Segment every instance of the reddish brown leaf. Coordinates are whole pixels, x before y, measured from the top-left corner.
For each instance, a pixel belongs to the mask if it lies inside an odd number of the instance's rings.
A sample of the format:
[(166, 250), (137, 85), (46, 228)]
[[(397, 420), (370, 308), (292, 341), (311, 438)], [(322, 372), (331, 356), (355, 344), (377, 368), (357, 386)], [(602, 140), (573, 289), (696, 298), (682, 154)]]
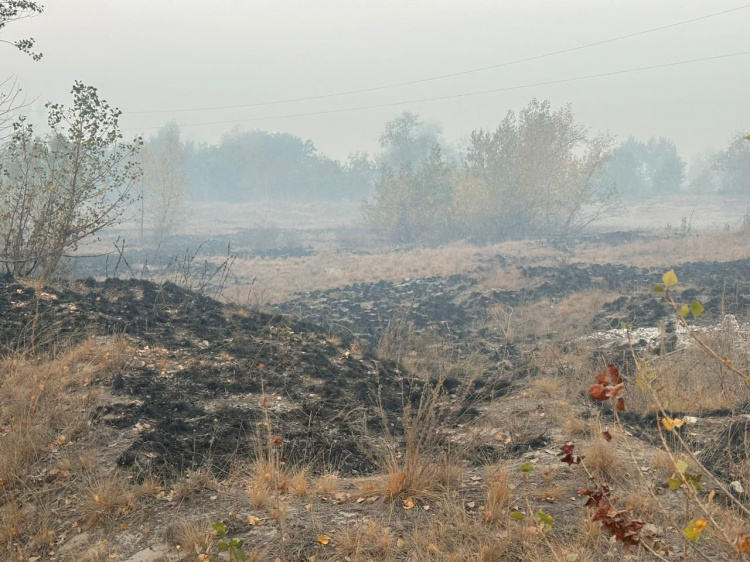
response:
[(282, 437), (280, 436), (278, 436), (274, 438), (273, 442), (273, 446), (275, 447), (279, 447), (282, 445), (283, 441)]
[(601, 401), (606, 401), (609, 397), (606, 388), (601, 384), (595, 384), (589, 387), (589, 394), (594, 400)]
[(625, 411), (625, 403), (623, 398), (621, 397), (617, 399), (616, 409), (619, 411)]
[(621, 384), (623, 381), (618, 368), (614, 365), (607, 365), (605, 368), (611, 382), (611, 384), (616, 385)]
[(607, 441), (611, 441), (612, 437), (611, 433), (608, 431), (606, 430), (601, 432), (603, 438)]

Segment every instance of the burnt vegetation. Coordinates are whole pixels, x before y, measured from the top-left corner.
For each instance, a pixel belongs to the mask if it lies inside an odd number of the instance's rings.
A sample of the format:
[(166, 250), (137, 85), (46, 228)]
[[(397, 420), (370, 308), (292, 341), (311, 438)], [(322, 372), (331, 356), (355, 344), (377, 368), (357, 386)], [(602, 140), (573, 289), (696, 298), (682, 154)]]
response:
[[(750, 228), (750, 135), (734, 133), (725, 148), (685, 163), (672, 139), (620, 140), (580, 122), (572, 107), (534, 98), (456, 144), (447, 139), (440, 126), (406, 110), (384, 123), (374, 153), (355, 151), (340, 161), (295, 134), (234, 128), (214, 142), (192, 142), (176, 122), (167, 122), (152, 136), (128, 135), (120, 124), (124, 114), (90, 85), (74, 81), (71, 104), (46, 103), (41, 127), (14, 76), (0, 83), (0, 559), (20, 562), (435, 561), (747, 560), (750, 553)], [(31, 62), (43, 59), (32, 37), (6, 38), (17, 22), (44, 13), (44, 6), (28, 0), (0, 0), (0, 45)], [(654, 222), (653, 208), (670, 211), (673, 223)]]

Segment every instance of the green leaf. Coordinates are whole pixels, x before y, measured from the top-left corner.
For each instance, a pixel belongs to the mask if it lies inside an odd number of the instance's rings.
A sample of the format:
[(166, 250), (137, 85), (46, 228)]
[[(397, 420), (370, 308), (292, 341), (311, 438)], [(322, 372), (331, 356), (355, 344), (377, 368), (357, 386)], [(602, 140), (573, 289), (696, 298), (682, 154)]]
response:
[(702, 491), (702, 484), (701, 480), (702, 476), (701, 474), (697, 474), (683, 473), (683, 477), (687, 483), (691, 486), (697, 491)]
[(746, 140), (750, 141), (750, 135), (746, 135), (748, 136), (742, 137)]
[(679, 316), (683, 318), (684, 318), (689, 314), (690, 310), (687, 304), (684, 304), (678, 311)]
[(225, 524), (221, 522), (217, 522), (212, 524), (212, 527), (216, 532), (220, 539), (227, 535), (226, 534), (227, 530)]
[(535, 515), (535, 519), (539, 524), (543, 526), (545, 531), (547, 532), (551, 531), (554, 525), (554, 521), (551, 515), (546, 513), (540, 508)]
[(219, 542), (217, 546), (217, 547), (220, 552), (224, 552), (229, 550), (229, 548), (230, 548), (228, 544), (224, 542)]
[(692, 315), (696, 318), (700, 316), (704, 311), (704, 307), (697, 300), (693, 300), (690, 307)]
[(525, 516), (522, 512), (518, 511), (513, 511), (509, 514), (511, 518), (516, 521), (520, 521), (524, 520)]
[(667, 481), (669, 488), (674, 491), (679, 489), (682, 485), (682, 481), (683, 480), (672, 477), (670, 477)]
[(665, 287), (663, 285), (657, 284), (655, 286), (654, 284), (653, 291), (659, 293), (660, 293), (665, 291)]
[(674, 270), (673, 269), (663, 274), (662, 278), (663, 284), (667, 287), (673, 286), (678, 284), (678, 279)]
[(687, 470), (688, 466), (687, 462), (683, 460), (678, 460), (675, 464), (676, 469), (679, 473), (683, 473)]
[(520, 468), (521, 472), (526, 473), (531, 473), (534, 469), (533, 465), (532, 464), (527, 462), (527, 463), (522, 464)]
[(576, 553), (570, 553), (566, 555), (566, 560), (569, 562), (577, 562), (579, 559), (579, 555)]
[(240, 561), (244, 561), (247, 559), (246, 554), (243, 550), (239, 549), (236, 549), (232, 551), (232, 555), (235, 560)]

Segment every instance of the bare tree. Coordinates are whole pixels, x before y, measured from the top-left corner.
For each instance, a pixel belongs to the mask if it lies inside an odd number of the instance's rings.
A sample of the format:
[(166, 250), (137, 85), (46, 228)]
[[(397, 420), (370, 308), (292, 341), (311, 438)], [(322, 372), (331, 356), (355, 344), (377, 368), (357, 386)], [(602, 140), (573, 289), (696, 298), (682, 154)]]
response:
[(159, 133), (147, 143), (142, 152), (143, 172), (142, 185), (143, 189), (142, 210), (142, 222), (147, 215), (152, 225), (154, 240), (158, 243), (162, 242), (172, 235), (176, 226), (184, 216), (187, 193), (187, 176), (184, 168), (185, 152), (180, 139), (180, 130), (176, 123), (170, 122), (160, 129)]

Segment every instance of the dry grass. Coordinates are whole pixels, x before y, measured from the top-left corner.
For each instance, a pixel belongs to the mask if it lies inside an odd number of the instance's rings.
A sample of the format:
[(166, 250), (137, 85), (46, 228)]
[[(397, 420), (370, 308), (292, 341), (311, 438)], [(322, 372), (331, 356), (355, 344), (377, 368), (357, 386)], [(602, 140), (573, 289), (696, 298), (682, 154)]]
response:
[[(98, 344), (92, 339), (73, 347), (51, 360), (34, 360), (17, 356), (0, 361), (0, 427), (7, 428), (2, 440), (3, 454), (0, 458), (0, 482), (7, 488), (22, 484), (32, 466), (45, 455), (51, 446), (65, 444), (76, 439), (88, 430), (89, 411), (99, 395), (99, 389), (90, 386), (94, 379), (122, 367), (129, 359), (129, 348), (124, 340), (116, 338), (104, 344)], [(81, 403), (88, 407), (82, 409)]]
[(325, 474), (320, 476), (315, 480), (314, 489), (316, 494), (322, 496), (332, 496), (338, 493), (340, 485), (340, 477), (336, 474)]
[(188, 498), (197, 492), (206, 489), (216, 489), (217, 483), (213, 477), (208, 467), (202, 467), (196, 470), (188, 470), (185, 476), (176, 482), (173, 488), (172, 493), (173, 498), (178, 501)]
[[(663, 387), (658, 396), (665, 410), (680, 413), (690, 413), (700, 416), (703, 412), (727, 408), (732, 409), (750, 399), (750, 389), (744, 380), (729, 371), (721, 364), (710, 357), (695, 345), (695, 343), (666, 355), (653, 357), (649, 361), (649, 373), (653, 373), (656, 377), (653, 382), (654, 387)], [(728, 357), (738, 369), (747, 370), (750, 365), (750, 359), (747, 352), (732, 341), (732, 336), (723, 330), (712, 334), (704, 334), (700, 337), (721, 356)], [(654, 411), (654, 403), (648, 391), (634, 385), (629, 394), (628, 408), (641, 414)]]
[(394, 560), (397, 552), (397, 541), (387, 524), (374, 521), (364, 521), (357, 524), (338, 531), (332, 537), (337, 555), (345, 560), (351, 560), (351, 562), (363, 562), (371, 560), (386, 561)]
[(91, 528), (101, 524), (106, 525), (114, 523), (120, 519), (133, 513), (138, 508), (138, 500), (134, 491), (129, 482), (117, 473), (104, 476), (94, 476), (89, 478), (81, 492), (79, 502), (82, 519), (86, 528)]
[(296, 496), (303, 497), (309, 495), (310, 491), (309, 472), (307, 467), (298, 467), (292, 471), (292, 472), (288, 479), (288, 486), (290, 491)]
[(511, 492), (508, 475), (504, 470), (498, 469), (490, 476), (487, 488), (485, 508), (483, 516), (486, 523), (495, 523), (507, 520), (511, 498)]
[(382, 476), (379, 485), (379, 492), (388, 502), (410, 498), (414, 500), (431, 501), (459, 483), (462, 473), (461, 459), (470, 443), (466, 442), (459, 446), (452, 443), (443, 429), (445, 421), (440, 418), (439, 407), (443, 398), (442, 382), (438, 381), (434, 385), (423, 388), (418, 407), (407, 405), (403, 412), (404, 436), (401, 445), (396, 439), (391, 439), (378, 462)]
[(704, 234), (696, 236), (678, 237), (668, 237), (639, 240), (616, 246), (606, 246), (596, 245), (577, 251), (574, 261), (585, 263), (617, 263), (642, 267), (661, 267), (678, 265), (686, 262), (705, 261), (730, 261), (750, 257), (750, 247), (747, 243), (747, 232), (740, 231), (729, 233), (725, 232)]
[[(596, 290), (589, 290), (578, 293), (574, 293), (560, 301), (545, 299), (523, 306), (518, 307), (514, 310), (508, 329), (501, 324), (498, 328), (505, 332), (509, 332), (509, 340), (522, 341), (552, 339), (556, 342), (566, 343), (591, 332), (594, 316), (601, 311), (604, 304), (615, 299), (618, 295), (611, 292)], [(501, 314), (495, 309), (490, 309), (490, 316), (496, 318)]]
[(198, 552), (206, 552), (212, 545), (215, 534), (211, 529), (208, 521), (202, 519), (198, 520), (187, 520), (179, 521), (168, 526), (165, 531), (165, 540), (169, 543), (180, 547), (180, 550), (187, 553)]
[(621, 479), (623, 475), (623, 464), (613, 444), (601, 438), (595, 438), (584, 450), (585, 462), (588, 469), (599, 478), (605, 481), (613, 481)]

